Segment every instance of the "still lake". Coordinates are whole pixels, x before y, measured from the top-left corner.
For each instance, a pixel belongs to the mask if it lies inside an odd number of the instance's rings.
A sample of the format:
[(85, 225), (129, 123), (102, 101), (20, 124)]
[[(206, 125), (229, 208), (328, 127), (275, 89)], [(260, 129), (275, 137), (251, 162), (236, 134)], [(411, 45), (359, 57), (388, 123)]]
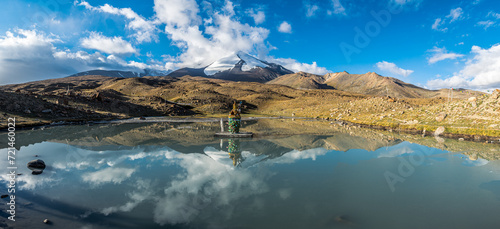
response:
[[(340, 126), (326, 122), (279, 120), (252, 120), (244, 123), (243, 131), (251, 131), (257, 134), (253, 139), (220, 139), (213, 136), (220, 126), (215, 122), (187, 123), (152, 123), (106, 124), (90, 126), (64, 126), (16, 132), (17, 158), (16, 223), (7, 219), (8, 198), (3, 199), (0, 227), (27, 228), (385, 228), (500, 228), (500, 168), (498, 144), (470, 143), (446, 139), (438, 139)], [(2, 172), (0, 194), (8, 194), (7, 146), (2, 145), (0, 151)], [(33, 175), (25, 165), (33, 159), (41, 159), (48, 165), (41, 175)], [(50, 219), (51, 225), (44, 225), (43, 219)], [(7, 139), (6, 133), (1, 133), (0, 138)]]

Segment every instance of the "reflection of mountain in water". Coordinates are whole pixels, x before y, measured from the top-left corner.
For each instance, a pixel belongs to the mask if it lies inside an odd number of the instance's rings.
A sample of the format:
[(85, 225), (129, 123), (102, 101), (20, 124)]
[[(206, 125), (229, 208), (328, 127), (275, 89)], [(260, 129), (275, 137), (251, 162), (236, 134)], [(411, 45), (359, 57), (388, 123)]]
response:
[[(500, 157), (498, 145), (492, 144), (475, 143), (446, 139), (444, 143), (439, 143), (432, 137), (423, 138), (410, 135), (374, 131), (370, 130), (332, 125), (327, 122), (305, 120), (266, 119), (244, 121), (244, 131), (254, 132), (257, 137), (253, 141), (243, 140), (239, 142), (251, 153), (258, 155), (271, 153), (274, 158), (293, 149), (302, 150), (321, 147), (327, 149), (345, 151), (351, 149), (362, 149), (373, 151), (381, 147), (394, 145), (402, 141), (407, 141), (454, 152), (460, 152), (472, 157), (477, 157), (489, 160), (498, 160)], [(152, 148), (157, 148), (163, 145), (179, 152), (188, 153), (202, 152), (205, 147), (210, 146), (218, 148), (220, 141), (212, 135), (219, 130), (219, 124), (209, 122), (199, 123), (148, 123), (87, 125), (65, 126), (46, 128), (44, 130), (22, 131), (17, 132), (16, 146), (19, 147), (47, 141), (56, 142), (72, 145), (82, 149), (103, 150), (116, 149), (116, 145), (123, 149), (131, 149), (137, 146)]]
[[(220, 144), (219, 139), (213, 136), (220, 126), (216, 123), (136, 123), (132, 124), (108, 124), (89, 126), (85, 125), (53, 127), (42, 130), (25, 131), (19, 132), (17, 146), (25, 146), (46, 141), (63, 143), (76, 146), (83, 149), (102, 150), (112, 149), (114, 145), (124, 148), (132, 148), (136, 146), (167, 146), (172, 149), (185, 153), (200, 152), (208, 145), (215, 147)], [(337, 150), (345, 151), (349, 149), (364, 149), (372, 151), (383, 146), (393, 145), (401, 141), (391, 140), (386, 136), (375, 134), (367, 138), (362, 131), (348, 131), (343, 128), (326, 126), (322, 122), (312, 126), (303, 126), (304, 122), (288, 122), (268, 120), (254, 120), (244, 122), (244, 127), (262, 137), (257, 137), (258, 142), (245, 140), (240, 141), (249, 151), (257, 155), (271, 152), (278, 156), (292, 149), (301, 150), (320, 147)], [(308, 121), (307, 125), (315, 124)], [(361, 136), (356, 136), (357, 132)]]
[[(20, 143), (24, 146), (17, 161), (21, 164), (33, 159), (35, 153), (47, 163), (47, 171), (38, 176), (25, 175), (18, 177), (19, 189), (25, 192), (33, 192), (47, 200), (57, 199), (60, 203), (71, 203), (79, 208), (62, 209), (48, 201), (46, 207), (52, 212), (71, 212), (70, 218), (76, 215), (86, 223), (91, 223), (93, 217), (106, 215), (111, 222), (117, 219), (133, 218), (142, 223), (140, 228), (150, 228), (173, 224), (187, 225), (193, 228), (205, 228), (209, 223), (212, 228), (225, 228), (228, 221), (249, 220), (248, 215), (258, 212), (263, 214), (288, 211), (288, 215), (301, 212), (289, 206), (304, 206), (305, 202), (317, 198), (319, 204), (313, 208), (316, 213), (333, 212), (338, 205), (350, 208), (364, 198), (365, 203), (369, 203), (373, 196), (365, 196), (366, 193), (388, 194), (386, 200), (394, 198), (394, 193), (390, 193), (383, 177), (385, 170), (397, 171), (402, 158), (416, 159), (418, 155), (425, 155), (429, 164), (423, 165), (405, 184), (426, 179), (417, 178), (427, 167), (443, 158), (449, 152), (406, 142), (365, 130), (346, 130), (330, 126), (316, 128), (314, 123), (289, 123), (278, 121), (280, 125), (269, 132), (292, 130), (291, 133), (303, 132), (301, 135), (267, 135), (265, 129), (273, 126), (269, 120), (263, 121), (248, 122), (245, 127), (265, 137), (235, 141), (226, 139), (222, 142), (212, 134), (218, 129), (218, 123), (173, 123), (73, 126), (50, 128), (43, 131), (19, 132)], [(336, 198), (335, 205), (324, 204), (324, 199)], [(352, 202), (337, 203), (350, 195), (354, 196)], [(20, 173), (29, 174), (28, 168), (19, 168)], [(497, 183), (484, 187), (490, 190), (497, 187)], [(36, 206), (40, 205), (35, 198), (31, 201)], [(5, 174), (1, 180), (8, 180)], [(313, 224), (312, 228), (322, 228)], [(371, 192), (366, 192), (368, 186)], [(344, 193), (338, 191), (345, 189)]]

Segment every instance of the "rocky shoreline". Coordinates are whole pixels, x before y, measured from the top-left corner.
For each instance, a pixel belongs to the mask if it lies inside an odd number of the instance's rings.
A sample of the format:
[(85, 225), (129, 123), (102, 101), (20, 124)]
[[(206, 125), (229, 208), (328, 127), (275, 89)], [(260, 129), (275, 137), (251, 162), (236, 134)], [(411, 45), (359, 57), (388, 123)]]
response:
[[(324, 122), (329, 124), (327, 125), (336, 125), (346, 127), (362, 128), (385, 131), (390, 132), (405, 133), (424, 137), (429, 136), (435, 137), (439, 142), (441, 138), (454, 139), (461, 141), (482, 142), (486, 144), (500, 144), (500, 136), (472, 135), (464, 134), (444, 133), (442, 129), (440, 134), (438, 131), (423, 131), (415, 128), (411, 129), (398, 127), (395, 128), (390, 126), (372, 125), (352, 122), (345, 120), (327, 120), (315, 118), (303, 117), (285, 117), (281, 116), (273, 117), (269, 116), (263, 117), (243, 117), (241, 121), (248, 121), (264, 119), (302, 120), (317, 122)], [(78, 125), (88, 125), (88, 126), (104, 124), (127, 124), (150, 123), (191, 123), (214, 122), (219, 122), (221, 118), (226, 121), (228, 118), (220, 117), (192, 116), (188, 117), (177, 117), (160, 116), (156, 117), (138, 117), (122, 119), (105, 119), (83, 120), (70, 120), (54, 122), (47, 122), (19, 125), (15, 127), (20, 130), (41, 129), (48, 127)], [(7, 128), (0, 128), (0, 132), (5, 132)]]

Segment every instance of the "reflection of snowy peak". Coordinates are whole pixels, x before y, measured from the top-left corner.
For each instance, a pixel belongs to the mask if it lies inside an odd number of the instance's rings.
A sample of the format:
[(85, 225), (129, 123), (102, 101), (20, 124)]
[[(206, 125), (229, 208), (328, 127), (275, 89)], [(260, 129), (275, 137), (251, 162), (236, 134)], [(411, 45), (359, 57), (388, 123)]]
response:
[(206, 77), (220, 79), (236, 81), (266, 82), (276, 78), (281, 75), (294, 73), (280, 65), (260, 60), (244, 52), (236, 52), (228, 56), (222, 58), (203, 68), (183, 68), (173, 72), (168, 76), (176, 77), (180, 77), (185, 75)]

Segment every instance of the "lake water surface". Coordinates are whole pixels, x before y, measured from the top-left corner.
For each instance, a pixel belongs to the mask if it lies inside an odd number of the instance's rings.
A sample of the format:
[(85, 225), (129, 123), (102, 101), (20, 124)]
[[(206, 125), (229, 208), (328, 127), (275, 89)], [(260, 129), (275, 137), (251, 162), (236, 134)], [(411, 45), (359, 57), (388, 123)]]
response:
[[(252, 139), (219, 139), (212, 136), (218, 127), (217, 123), (152, 123), (148, 124), (134, 124), (54, 127), (43, 130), (21, 131), (17, 132), (17, 172), (16, 223), (7, 220), (7, 198), (3, 199), (1, 227), (28, 228), (385, 228), (500, 228), (500, 162), (461, 152), (443, 150), (456, 142), (436, 141), (436, 148), (413, 143), (406, 139), (381, 133), (335, 128), (315, 135), (304, 126), (304, 134), (283, 135), (261, 134)], [(7, 146), (0, 146), (2, 174), (1, 194), (7, 194)], [(41, 175), (32, 175), (25, 163), (34, 159), (43, 159), (48, 166)], [(245, 125), (252, 131), (263, 131), (267, 126), (256, 121)], [(53, 223), (49, 226), (42, 223), (46, 217)], [(495, 145), (485, 149), (495, 153)], [(4, 132), (0, 137), (7, 139)]]

